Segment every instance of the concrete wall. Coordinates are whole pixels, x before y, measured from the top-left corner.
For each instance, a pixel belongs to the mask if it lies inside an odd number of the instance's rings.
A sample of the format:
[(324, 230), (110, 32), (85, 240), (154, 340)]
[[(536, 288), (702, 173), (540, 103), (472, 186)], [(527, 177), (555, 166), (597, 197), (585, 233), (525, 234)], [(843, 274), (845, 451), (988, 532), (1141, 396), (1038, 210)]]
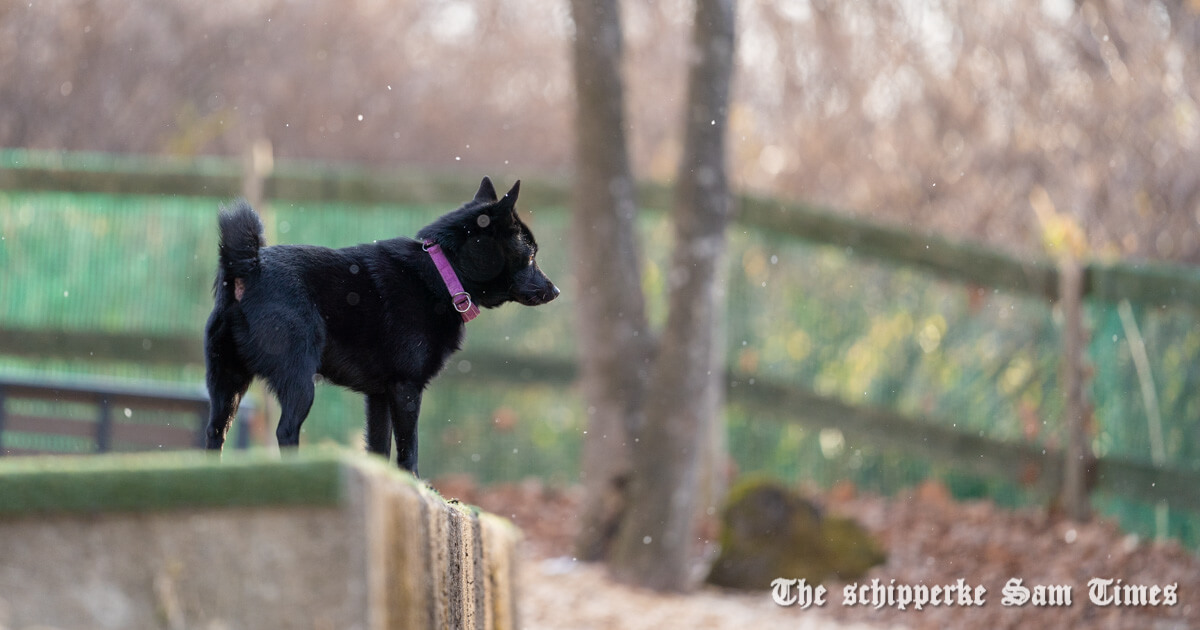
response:
[(227, 453), (223, 462), (202, 453), (53, 458), (12, 458), (0, 460), (0, 629), (51, 628), (68, 629), (297, 629), (474, 628), (503, 630), (517, 627), (513, 581), (517, 530), (507, 521), (439, 497), (416, 480), (377, 459), (341, 451), (304, 450), (283, 456)]

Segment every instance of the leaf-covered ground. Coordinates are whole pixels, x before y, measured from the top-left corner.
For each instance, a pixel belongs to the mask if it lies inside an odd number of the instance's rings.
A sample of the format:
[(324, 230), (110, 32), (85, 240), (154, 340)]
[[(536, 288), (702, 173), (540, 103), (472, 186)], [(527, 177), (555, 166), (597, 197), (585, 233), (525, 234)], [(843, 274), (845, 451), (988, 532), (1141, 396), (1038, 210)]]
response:
[[(856, 518), (879, 538), (890, 556), (859, 583), (869, 598), (873, 579), (882, 587), (953, 585), (961, 579), (971, 588), (984, 586), (983, 606), (925, 605), (924, 609), (843, 605), (845, 583), (828, 583), (825, 606), (818, 608), (779, 607), (768, 592), (742, 593), (706, 587), (687, 595), (663, 595), (615, 584), (607, 578), (603, 567), (572, 561), (570, 542), (578, 520), (579, 490), (551, 487), (534, 480), (479, 488), (466, 478), (446, 478), (433, 484), (445, 494), (510, 518), (524, 530), (519, 583), (522, 626), (529, 629), (750, 628), (755, 630), (849, 628), (1093, 628), (1169, 630), (1200, 627), (1200, 558), (1171, 542), (1155, 543), (1126, 534), (1107, 521), (1079, 524), (1034, 510), (1010, 511), (985, 502), (955, 502), (938, 484), (925, 484), (907, 495), (890, 498), (864, 496), (845, 486), (819, 498), (829, 512)], [(1161, 606), (1097, 605), (1089, 599), (1089, 580), (1112, 580), (1123, 599), (1126, 586), (1149, 595), (1158, 586)], [(1007, 595), (1024, 605), (1003, 605)], [(1067, 590), (1072, 603), (1058, 606)], [(1174, 588), (1174, 605), (1165, 591), (1169, 586)], [(1015, 585), (1028, 589), (1028, 599)], [(1039, 594), (1048, 604), (1039, 607)]]

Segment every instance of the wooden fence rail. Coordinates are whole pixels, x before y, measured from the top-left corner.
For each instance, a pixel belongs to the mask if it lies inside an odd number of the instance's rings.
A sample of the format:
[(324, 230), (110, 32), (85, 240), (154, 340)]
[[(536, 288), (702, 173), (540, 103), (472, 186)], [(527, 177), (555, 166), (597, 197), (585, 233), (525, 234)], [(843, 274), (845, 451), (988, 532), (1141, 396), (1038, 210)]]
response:
[[(917, 419), (884, 409), (854, 405), (788, 384), (774, 382), (759, 375), (729, 373), (726, 398), (730, 403), (759, 413), (767, 421), (795, 423), (812, 430), (837, 429), (855, 442), (882, 450), (901, 452), (972, 474), (1003, 479), (1049, 501), (1057, 494), (1064, 480), (1064, 453), (1029, 443), (1001, 441), (957, 431), (934, 419)], [(1093, 484), (1092, 489), (1143, 502), (1167, 501), (1171, 506), (1200, 511), (1200, 495), (1193, 490), (1200, 486), (1200, 469), (1188, 469), (1131, 461), (1113, 457), (1096, 458), (1089, 476)], [(443, 379), (470, 379), (473, 383), (486, 382), (516, 385), (535, 383), (568, 388), (578, 376), (574, 362), (567, 358), (518, 356), (467, 350), (461, 356), (473, 365), (469, 376), (449, 369)], [(155, 360), (200, 360), (200, 348), (197, 339), (160, 339), (150, 348), (193, 348), (193, 354), (165, 354)], [(88, 343), (87, 333), (62, 333), (64, 349)], [(128, 355), (97, 356), (97, 360), (128, 359)], [(143, 353), (141, 342), (129, 346)]]
[[(1059, 294), (1057, 265), (1048, 259), (1033, 257), (1019, 258), (986, 246), (869, 222), (810, 205), (738, 194), (738, 223), (813, 243), (849, 248), (857, 255), (920, 269), (951, 280), (1056, 300)], [(229, 199), (243, 194), (244, 166), (240, 159), (211, 157), (194, 160), (84, 154), (62, 154), (8, 149), (0, 151), (0, 190), (50, 191), (140, 195), (182, 195)], [(262, 193), (265, 199), (362, 204), (436, 204), (463, 196), (464, 175), (399, 169), (338, 168), (295, 161), (281, 161), (263, 178)], [(1083, 297), (1114, 303), (1124, 300), (1151, 305), (1184, 304), (1200, 308), (1200, 268), (1159, 262), (1115, 262), (1093, 261), (1083, 265)], [(570, 195), (566, 182), (523, 176), (522, 200), (549, 210), (568, 207)], [(656, 211), (669, 207), (670, 189), (665, 185), (650, 183), (639, 185), (640, 206)]]

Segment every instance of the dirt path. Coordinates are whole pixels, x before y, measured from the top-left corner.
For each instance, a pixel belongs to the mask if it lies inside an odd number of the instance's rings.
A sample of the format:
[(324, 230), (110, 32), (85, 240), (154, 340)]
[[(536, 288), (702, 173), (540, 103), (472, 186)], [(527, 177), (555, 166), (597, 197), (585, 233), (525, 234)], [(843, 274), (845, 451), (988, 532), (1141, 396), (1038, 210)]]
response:
[(871, 630), (887, 626), (840, 622), (821, 611), (779, 607), (773, 602), (769, 593), (741, 594), (706, 588), (688, 595), (662, 595), (616, 584), (607, 578), (602, 567), (574, 562), (568, 558), (543, 559), (526, 552), (520, 571), (520, 617), (523, 630), (661, 630), (680, 628), (695, 630)]
[[(577, 489), (547, 487), (537, 480), (478, 489), (467, 479), (448, 479), (434, 483), (446, 496), (455, 497), (511, 519), (524, 530), (519, 597), (522, 626), (528, 630), (718, 628), (761, 630), (849, 628), (856, 630), (902, 628), (1070, 628), (1179, 630), (1200, 627), (1200, 557), (1172, 542), (1158, 543), (1127, 534), (1110, 522), (1075, 523), (1046, 514), (1044, 510), (1005, 510), (983, 501), (956, 503), (942, 486), (929, 483), (897, 497), (860, 496), (847, 486), (817, 498), (829, 512), (855, 518), (877, 537), (889, 554), (886, 564), (873, 569), (860, 584), (915, 588), (964, 583), (972, 588), (984, 586), (984, 605), (932, 604), (917, 610), (911, 605), (844, 606), (844, 584), (830, 583), (826, 606), (818, 608), (779, 607), (767, 591), (743, 594), (708, 587), (687, 595), (663, 595), (615, 584), (606, 577), (602, 567), (574, 562), (569, 557), (579, 503)], [(1122, 601), (1101, 605), (1091, 600), (1091, 581), (1110, 580)], [(1157, 598), (1158, 605), (1128, 605), (1129, 597)]]

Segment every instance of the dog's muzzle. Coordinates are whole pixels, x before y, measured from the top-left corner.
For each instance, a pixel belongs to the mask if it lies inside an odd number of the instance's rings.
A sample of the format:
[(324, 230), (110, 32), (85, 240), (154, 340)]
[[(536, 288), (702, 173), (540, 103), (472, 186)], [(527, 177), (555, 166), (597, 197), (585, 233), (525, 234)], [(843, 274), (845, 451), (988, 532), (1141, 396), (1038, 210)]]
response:
[(537, 306), (545, 304), (557, 298), (561, 291), (551, 282), (547, 281), (546, 285), (535, 289), (531, 291), (518, 292), (515, 297), (517, 302), (523, 305), (530, 306)]

